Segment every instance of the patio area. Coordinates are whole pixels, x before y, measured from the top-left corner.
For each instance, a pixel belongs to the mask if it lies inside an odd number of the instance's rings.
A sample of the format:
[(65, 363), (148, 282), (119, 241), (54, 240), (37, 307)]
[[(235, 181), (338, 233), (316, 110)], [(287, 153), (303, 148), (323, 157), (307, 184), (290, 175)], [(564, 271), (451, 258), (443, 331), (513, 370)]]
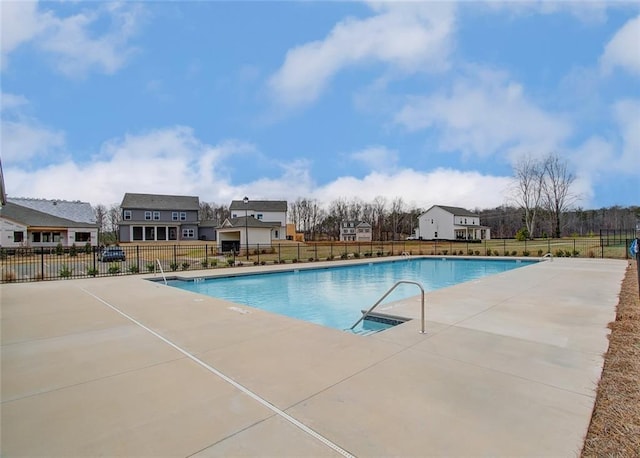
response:
[[(573, 456), (579, 454), (590, 419), (608, 340), (608, 324), (614, 317), (626, 260), (561, 258), (539, 263), (426, 294), (427, 334), (420, 334), (420, 310), (418, 297), (379, 307), (382, 312), (414, 318), (406, 323), (367, 337), (331, 329), (146, 281), (147, 275), (1, 285), (2, 396), (1, 455), (224, 456), (372, 456), (376, 455), (415, 456)], [(233, 268), (253, 272), (285, 266)], [(180, 276), (212, 275), (212, 271), (188, 271)]]

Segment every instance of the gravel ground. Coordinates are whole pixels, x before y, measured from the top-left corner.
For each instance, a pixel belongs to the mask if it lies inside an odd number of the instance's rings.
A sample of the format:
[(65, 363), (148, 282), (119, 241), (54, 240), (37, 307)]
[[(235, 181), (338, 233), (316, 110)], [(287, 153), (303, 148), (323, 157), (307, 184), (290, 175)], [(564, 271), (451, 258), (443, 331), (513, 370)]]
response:
[(582, 457), (640, 457), (640, 303), (636, 262), (630, 262), (622, 284), (617, 311), (616, 321), (609, 324), (611, 331), (609, 347), (605, 360), (602, 376), (599, 385), (593, 414), (582, 452)]

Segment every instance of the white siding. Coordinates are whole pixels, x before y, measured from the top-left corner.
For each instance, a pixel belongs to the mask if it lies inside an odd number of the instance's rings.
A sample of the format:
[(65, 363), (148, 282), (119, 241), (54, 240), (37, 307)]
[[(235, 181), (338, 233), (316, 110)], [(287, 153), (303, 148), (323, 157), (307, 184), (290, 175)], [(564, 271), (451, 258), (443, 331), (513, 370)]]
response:
[[(27, 227), (18, 223), (2, 218), (0, 218), (0, 247), (15, 247), (26, 246), (28, 243)], [(14, 232), (22, 232), (23, 236), (23, 242), (15, 242), (14, 237)]]
[(419, 223), (420, 235), (424, 240), (439, 239), (455, 239), (453, 222), (455, 216), (440, 207), (434, 206), (419, 217)]

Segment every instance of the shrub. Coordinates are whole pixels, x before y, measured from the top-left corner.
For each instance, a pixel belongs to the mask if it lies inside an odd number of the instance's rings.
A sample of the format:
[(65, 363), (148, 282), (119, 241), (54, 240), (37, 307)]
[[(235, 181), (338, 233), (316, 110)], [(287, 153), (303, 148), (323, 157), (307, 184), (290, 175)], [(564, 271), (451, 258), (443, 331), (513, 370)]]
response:
[(514, 249), (511, 253), (512, 256), (516, 256), (517, 255), (517, 251), (515, 250)]
[(360, 258), (360, 253), (358, 252), (354, 252), (353, 254), (355, 259)]
[(330, 261), (333, 260), (335, 256), (334, 255), (330, 255), (326, 258), (328, 260), (326, 261)]
[(348, 258), (348, 254), (346, 253), (342, 253), (340, 257), (344, 260)]
[(529, 256), (530, 254), (531, 253), (527, 250), (524, 250), (522, 253), (523, 256)]
[(313, 257), (309, 257), (308, 261), (311, 262), (315, 261), (314, 260), (314, 258)]
[(481, 255), (480, 254), (480, 251), (479, 250), (475, 250), (474, 254), (477, 256)]
[(255, 266), (258, 266), (259, 264), (259, 263), (257, 260), (253, 262), (254, 267)]
[(72, 270), (74, 270), (70, 268), (65, 264), (63, 264), (59, 272), (59, 276), (62, 278), (70, 278), (72, 274)]
[(463, 255), (463, 251), (461, 250), (460, 249), (458, 253), (461, 257)]
[(202, 268), (206, 269), (207, 268), (209, 264), (207, 260), (202, 260), (200, 263)]
[(85, 245), (84, 250), (86, 254), (91, 254), (92, 250), (92, 247), (90, 243), (88, 241)]
[(259, 263), (264, 266), (265, 264), (266, 266), (266, 261), (264, 260), (263, 260)]
[(517, 231), (515, 238), (519, 241), (524, 241), (529, 238), (529, 234), (527, 229), (525, 226)]
[(87, 270), (87, 274), (93, 277), (97, 276), (98, 272), (99, 273), (98, 269), (94, 268), (90, 268)]
[(139, 273), (139, 267), (136, 265), (132, 265), (128, 267), (128, 272), (135, 274)]
[(446, 255), (448, 254), (448, 250), (443, 250), (443, 254)]
[(383, 256), (384, 253), (381, 251), (379, 251), (375, 254), (379, 257)]
[(184, 271), (188, 270), (190, 266), (189, 262), (183, 262), (181, 265), (183, 271)]
[(178, 269), (179, 265), (177, 262), (174, 262), (170, 264), (170, 268), (172, 271), (176, 271)]
[(556, 249), (555, 256), (558, 257), (563, 257), (564, 255), (564, 251), (560, 249), (558, 249), (557, 251)]
[(156, 264), (152, 262), (147, 262), (145, 266), (147, 271), (153, 273), (151, 272), (155, 272), (156, 266)]
[(541, 249), (540, 248), (537, 252), (537, 256), (540, 257), (544, 256), (543, 255), (543, 250)]
[(588, 255), (589, 258), (595, 258), (595, 254), (593, 250), (589, 250)]
[(230, 267), (234, 266), (235, 262), (236, 261), (232, 258), (227, 258), (227, 265)]
[(113, 275), (116, 274), (120, 273), (121, 270), (119, 265), (115, 263), (114, 263), (110, 265), (108, 269), (108, 273)]
[(498, 250), (494, 250), (493, 253), (495, 256), (499, 256), (499, 254)]
[(73, 243), (70, 248), (69, 252), (69, 256), (72, 257), (76, 257), (78, 253), (77, 248), (75, 244), (76, 243)]
[(298, 259), (297, 258), (293, 258), (292, 261), (293, 263), (297, 263), (298, 261)]
[(55, 248), (55, 254), (58, 255), (62, 255), (64, 251), (63, 248), (62, 243), (58, 243)]
[(575, 250), (574, 251), (573, 249), (572, 254), (574, 257), (578, 257), (580, 253), (579, 251)]
[(209, 261), (209, 265), (212, 267), (216, 267), (218, 262), (218, 260), (217, 259), (213, 259)]
[(372, 253), (370, 252), (365, 252), (364, 255), (366, 257), (371, 257), (372, 255)]

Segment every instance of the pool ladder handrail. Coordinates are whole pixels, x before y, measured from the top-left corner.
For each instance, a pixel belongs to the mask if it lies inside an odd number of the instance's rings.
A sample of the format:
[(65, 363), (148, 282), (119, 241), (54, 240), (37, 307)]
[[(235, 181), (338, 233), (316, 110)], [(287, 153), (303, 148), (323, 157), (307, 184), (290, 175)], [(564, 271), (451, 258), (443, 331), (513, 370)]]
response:
[(551, 263), (553, 261), (553, 257), (552, 253), (548, 252), (542, 257), (542, 259), (549, 258), (550, 258)]
[(382, 301), (388, 297), (395, 288), (401, 284), (413, 284), (419, 287), (421, 291), (421, 329), (420, 333), (425, 335), (425, 314), (424, 301), (425, 293), (424, 289), (421, 284), (415, 281), (407, 280), (400, 280), (395, 283), (380, 299), (363, 314), (361, 318), (357, 320), (353, 326), (349, 329), (352, 330), (370, 314)]
[(164, 282), (165, 285), (167, 285), (167, 280), (160, 261), (157, 257), (156, 261), (158, 265), (160, 271), (162, 275)]

